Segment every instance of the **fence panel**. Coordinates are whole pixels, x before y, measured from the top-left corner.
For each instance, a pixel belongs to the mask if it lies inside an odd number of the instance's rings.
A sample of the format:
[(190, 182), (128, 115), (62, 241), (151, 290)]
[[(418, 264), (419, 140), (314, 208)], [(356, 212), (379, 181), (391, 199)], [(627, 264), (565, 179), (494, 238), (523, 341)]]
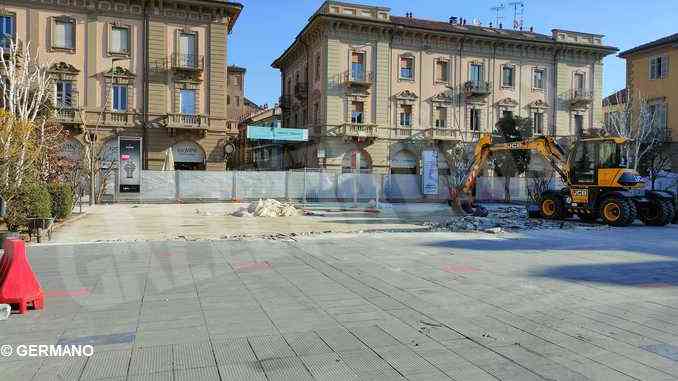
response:
[(258, 172), (235, 172), (236, 190), (236, 198), (242, 200), (253, 200), (261, 198), (271, 198), (286, 199), (287, 176), (287, 172), (281, 171), (260, 171)]
[(176, 188), (176, 176), (174, 171), (153, 171), (148, 170), (142, 171), (141, 192), (141, 197), (142, 201), (173, 201), (177, 199)]
[(386, 200), (399, 201), (411, 201), (423, 199), (423, 196), (420, 190), (420, 175), (394, 174), (384, 176), (384, 197)]
[(177, 171), (178, 189), (178, 199), (183, 200), (228, 200), (232, 199), (232, 191), (233, 187), (232, 182), (233, 177), (231, 173), (226, 172), (196, 171)]

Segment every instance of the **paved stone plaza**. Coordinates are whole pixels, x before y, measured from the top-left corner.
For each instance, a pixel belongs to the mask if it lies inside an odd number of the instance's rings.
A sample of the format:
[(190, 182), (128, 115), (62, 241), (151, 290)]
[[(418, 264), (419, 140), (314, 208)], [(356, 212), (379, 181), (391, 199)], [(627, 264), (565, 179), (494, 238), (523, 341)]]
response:
[(94, 344), (95, 354), (88, 358), (0, 358), (0, 380), (90, 380), (352, 380), (678, 380), (678, 226), (651, 228), (638, 225), (625, 229), (532, 231), (524, 235), (459, 233), (407, 233), (334, 235), (291, 241), (170, 241), (33, 246), (28, 255), (46, 293), (46, 308), (0, 322), (0, 344)]

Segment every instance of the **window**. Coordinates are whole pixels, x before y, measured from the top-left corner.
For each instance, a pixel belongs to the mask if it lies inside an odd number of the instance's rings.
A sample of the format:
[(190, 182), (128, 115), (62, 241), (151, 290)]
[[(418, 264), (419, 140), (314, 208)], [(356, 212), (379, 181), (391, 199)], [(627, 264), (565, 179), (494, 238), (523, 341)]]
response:
[(15, 32), (15, 15), (2, 15), (0, 18), (0, 47), (7, 48), (10, 46), (10, 41), (14, 38)]
[(414, 57), (400, 57), (400, 79), (414, 80)]
[(668, 56), (660, 56), (658, 57), (654, 57), (650, 58), (650, 80), (663, 79), (667, 77), (668, 71)]
[(448, 61), (439, 60), (435, 62), (435, 78), (436, 82), (447, 82), (448, 80)]
[(118, 26), (112, 26), (110, 30), (111, 35), (109, 41), (109, 52), (119, 54), (129, 54), (130, 50), (130, 30), (128, 27)]
[(351, 102), (351, 123), (360, 124), (364, 123), (364, 106), (363, 102), (356, 101), (352, 101), (354, 102)]
[(473, 85), (479, 86), (482, 81), (484, 76), (483, 71), (483, 65), (481, 64), (470, 64), (469, 80), (475, 84)]
[(316, 81), (319, 81), (320, 79), (321, 63), (321, 59), (320, 54), (318, 54), (316, 55), (315, 66), (315, 77)]
[(318, 123), (320, 118), (319, 113), (319, 103), (317, 102), (315, 103), (314, 104), (313, 112), (314, 114), (314, 123)]
[(476, 132), (480, 131), (480, 109), (471, 109), (470, 112), (469, 127), (471, 131), (475, 131)]
[(445, 128), (446, 126), (447, 114), (447, 108), (443, 107), (435, 107), (434, 112), (434, 121), (435, 127), (440, 128)]
[(240, 106), (240, 98), (239, 96), (235, 96), (235, 100), (236, 106)]
[(180, 110), (181, 114), (191, 115), (195, 115), (197, 107), (196, 106), (196, 90), (186, 89), (182, 89), (180, 92)]
[(544, 120), (542, 112), (534, 112), (533, 115), (533, 133), (536, 134), (543, 134), (543, 124)]
[(584, 126), (583, 119), (583, 115), (574, 115), (574, 119), (575, 135), (579, 136), (583, 135), (583, 130)]
[(227, 105), (230, 105), (231, 104), (230, 95), (227, 95)]
[(410, 105), (401, 105), (400, 108), (400, 126), (406, 127), (410, 127), (412, 124), (412, 106)]
[(543, 69), (535, 69), (533, 72), (533, 88), (542, 90), (545, 89), (545, 70)]
[(365, 80), (365, 53), (357, 52), (351, 52), (351, 80), (357, 80), (361, 81)]
[(56, 81), (56, 101), (57, 107), (62, 108), (73, 108), (73, 83), (70, 81)]
[(596, 149), (596, 142), (585, 142), (576, 145), (575, 157), (573, 162), (575, 182), (580, 183), (593, 183), (595, 175)]
[(237, 88), (241, 89), (241, 85), (240, 76), (236, 75), (230, 75), (229, 78), (230, 83)]
[(515, 83), (515, 82), (514, 74), (515, 70), (513, 66), (503, 66), (502, 69), (502, 86), (505, 87), (514, 87)]
[(598, 168), (616, 168), (623, 167), (625, 164), (622, 159), (621, 151), (621, 147), (613, 141), (603, 141), (598, 144), (599, 148), (599, 164)]
[(287, 82), (286, 91), (287, 94), (291, 93), (291, 78), (288, 78)]
[(649, 118), (652, 118), (653, 125), (657, 128), (664, 130), (666, 130), (667, 126), (667, 121), (666, 104), (662, 103), (658, 103), (654, 104), (649, 104), (648, 109)]
[(191, 68), (196, 67), (198, 59), (197, 54), (197, 33), (180, 32), (178, 38), (178, 54), (177, 60), (180, 67)]
[(119, 112), (123, 112), (127, 110), (127, 104), (128, 98), (127, 100), (128, 89), (126, 85), (113, 85), (112, 87), (113, 103), (112, 101), (113, 110)]
[(60, 49), (75, 49), (75, 21), (71, 19), (63, 18), (58, 18), (54, 20), (53, 30), (52, 47)]
[(575, 73), (574, 76), (574, 87), (575, 91), (581, 94), (584, 91), (585, 87), (585, 75), (582, 73)]
[(512, 119), (513, 117), (513, 111), (507, 110), (503, 110), (501, 115), (502, 119)]

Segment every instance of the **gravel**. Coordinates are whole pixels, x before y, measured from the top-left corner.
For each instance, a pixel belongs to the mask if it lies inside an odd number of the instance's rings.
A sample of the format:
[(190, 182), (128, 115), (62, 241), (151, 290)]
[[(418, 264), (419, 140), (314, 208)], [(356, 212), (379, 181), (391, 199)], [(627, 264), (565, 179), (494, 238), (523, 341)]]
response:
[(513, 231), (537, 229), (572, 229), (577, 227), (598, 228), (605, 227), (598, 225), (593, 225), (576, 221), (558, 221), (541, 219), (529, 218), (526, 207), (516, 207), (508, 206), (487, 209), (489, 213), (487, 217), (467, 216), (450, 217), (443, 221), (429, 222), (423, 225), (430, 227), (431, 231), (474, 232), (484, 232), (490, 234), (497, 234), (507, 231)]

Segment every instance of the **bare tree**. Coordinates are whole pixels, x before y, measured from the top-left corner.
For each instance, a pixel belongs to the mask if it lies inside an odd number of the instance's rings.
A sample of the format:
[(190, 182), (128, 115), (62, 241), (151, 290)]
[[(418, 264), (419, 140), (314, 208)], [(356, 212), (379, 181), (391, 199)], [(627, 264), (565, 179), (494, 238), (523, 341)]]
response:
[(470, 142), (458, 142), (452, 146), (446, 151), (449, 163), (450, 174), (449, 179), (449, 186), (455, 189), (460, 190), (463, 185), (474, 162), (474, 144)]
[(532, 201), (536, 204), (541, 204), (541, 198), (543, 193), (551, 188), (554, 183), (554, 171), (550, 169), (547, 169), (542, 171), (530, 171), (527, 183), (527, 189), (528, 195)]
[(656, 190), (655, 186), (657, 179), (661, 178), (664, 172), (672, 171), (672, 160), (670, 155), (664, 150), (658, 148), (649, 152), (640, 163), (640, 170), (647, 175), (651, 183), (651, 190)]
[(609, 135), (622, 137), (628, 139), (629, 143), (623, 146), (622, 153), (628, 167), (638, 171), (641, 162), (645, 156), (657, 146), (666, 140), (666, 127), (660, 122), (662, 118), (656, 111), (656, 107), (649, 102), (647, 98), (643, 97), (640, 93), (634, 95), (627, 91), (626, 100), (621, 94), (617, 95), (616, 110), (609, 112), (604, 124), (604, 131)]
[(53, 147), (55, 143), (47, 124), (52, 117), (50, 89), (52, 85), (48, 62), (41, 62), (39, 55), (31, 56), (30, 43), (23, 47), (21, 43), (10, 40), (8, 48), (0, 47), (0, 100), (3, 110), (0, 132), (0, 157), (2, 161), (0, 168), (0, 183), (6, 198), (10, 188), (20, 186), (30, 168), (46, 149)]

